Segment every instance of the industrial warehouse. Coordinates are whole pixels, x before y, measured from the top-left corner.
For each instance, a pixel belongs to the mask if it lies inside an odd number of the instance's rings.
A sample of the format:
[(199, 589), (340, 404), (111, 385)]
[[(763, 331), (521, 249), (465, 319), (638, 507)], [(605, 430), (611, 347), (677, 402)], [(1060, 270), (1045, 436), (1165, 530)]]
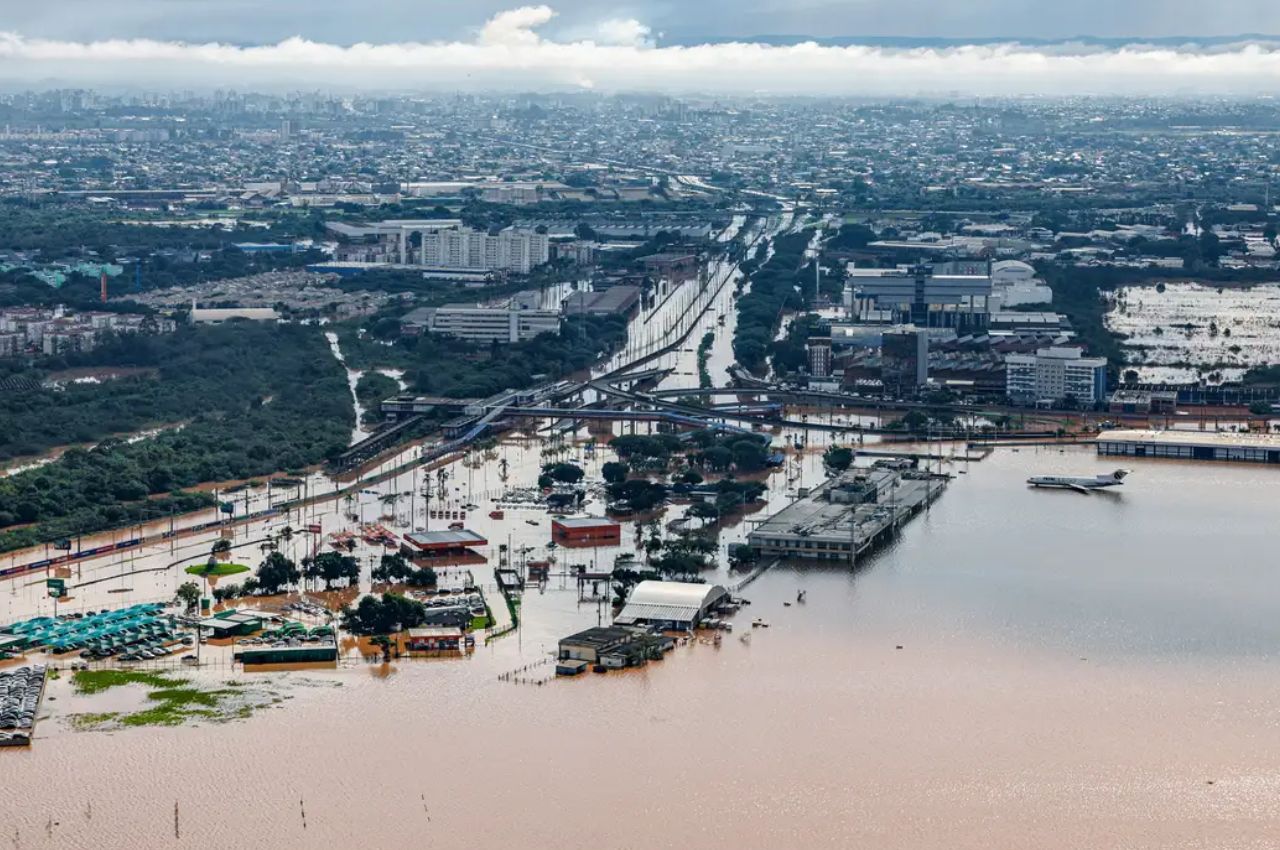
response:
[(729, 591), (719, 585), (647, 580), (637, 584), (615, 621), (619, 626), (644, 625), (666, 630), (686, 630), (694, 628), (709, 614), (730, 603)]
[(1115, 456), (1280, 464), (1280, 435), (1255, 433), (1159, 431), (1151, 430), (1117, 430), (1107, 432), (1096, 440), (1096, 446), (1098, 455)]
[(591, 665), (598, 672), (629, 667), (642, 666), (650, 660), (660, 660), (663, 654), (675, 647), (674, 639), (645, 629), (614, 625), (610, 627), (595, 627), (567, 637), (559, 641), (557, 675), (577, 675)]

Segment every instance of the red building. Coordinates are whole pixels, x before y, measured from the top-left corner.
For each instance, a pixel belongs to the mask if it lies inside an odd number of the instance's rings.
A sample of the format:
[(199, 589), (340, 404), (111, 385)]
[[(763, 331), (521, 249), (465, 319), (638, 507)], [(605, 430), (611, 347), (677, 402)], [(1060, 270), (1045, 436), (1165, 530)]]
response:
[(571, 547), (576, 546), (596, 546), (621, 545), (621, 525), (603, 517), (580, 517), (572, 518), (556, 519), (552, 521), (552, 540), (558, 544)]
[(474, 638), (470, 635), (464, 635), (461, 629), (452, 627), (425, 627), (409, 629), (403, 641), (403, 650), (407, 652), (428, 652), (451, 651), (470, 649), (474, 646)]

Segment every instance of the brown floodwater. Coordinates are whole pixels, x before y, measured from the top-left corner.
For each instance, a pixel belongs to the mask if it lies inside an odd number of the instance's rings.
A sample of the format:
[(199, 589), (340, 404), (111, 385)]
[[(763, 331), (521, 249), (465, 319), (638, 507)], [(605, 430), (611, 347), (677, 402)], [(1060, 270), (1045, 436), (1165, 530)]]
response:
[[(857, 567), (777, 567), (747, 589), (751, 605), (719, 646), (693, 640), (642, 670), (556, 681), (548, 661), (559, 637), (597, 622), (598, 608), (556, 581), (525, 594), (520, 630), (462, 657), (369, 662), (349, 657), (339, 669), (238, 675), (222, 668), (196, 674), (268, 682), (290, 698), (243, 721), (190, 727), (76, 733), (59, 717), (70, 683), (55, 681), (31, 751), (0, 752), (2, 837), (14, 847), (546, 847), (1209, 848), (1274, 848), (1280, 825), (1280, 579), (1275, 570), (1277, 469), (1141, 461), (1121, 493), (1095, 495), (1027, 490), (1028, 474), (1091, 474), (1113, 466), (1087, 449), (1007, 451), (966, 466), (944, 497), (885, 550)], [(519, 542), (545, 540), (547, 532), (511, 510), (504, 529)], [(786, 490), (785, 470), (770, 477), (775, 490)]]

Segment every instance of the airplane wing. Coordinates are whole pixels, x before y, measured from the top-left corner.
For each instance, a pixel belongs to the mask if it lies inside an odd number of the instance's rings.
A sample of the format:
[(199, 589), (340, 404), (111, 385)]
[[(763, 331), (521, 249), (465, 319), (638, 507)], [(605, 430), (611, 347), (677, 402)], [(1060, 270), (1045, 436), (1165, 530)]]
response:
[(1077, 484), (1070, 484), (1069, 487), (1075, 491), (1088, 495), (1091, 493), (1091, 489)]

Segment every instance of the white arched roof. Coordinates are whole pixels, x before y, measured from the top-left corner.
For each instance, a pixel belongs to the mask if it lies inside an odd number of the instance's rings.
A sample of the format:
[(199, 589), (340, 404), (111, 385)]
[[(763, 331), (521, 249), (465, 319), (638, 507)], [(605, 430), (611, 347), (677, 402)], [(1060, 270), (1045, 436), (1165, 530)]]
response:
[(1008, 283), (1029, 281), (1035, 277), (1035, 269), (1030, 265), (1020, 260), (1004, 260), (993, 263), (992, 268), (992, 279), (998, 283)]
[(635, 587), (615, 622), (625, 624), (641, 621), (693, 621), (698, 619), (711, 607), (729, 593), (723, 586), (717, 585), (648, 580), (640, 583)]

